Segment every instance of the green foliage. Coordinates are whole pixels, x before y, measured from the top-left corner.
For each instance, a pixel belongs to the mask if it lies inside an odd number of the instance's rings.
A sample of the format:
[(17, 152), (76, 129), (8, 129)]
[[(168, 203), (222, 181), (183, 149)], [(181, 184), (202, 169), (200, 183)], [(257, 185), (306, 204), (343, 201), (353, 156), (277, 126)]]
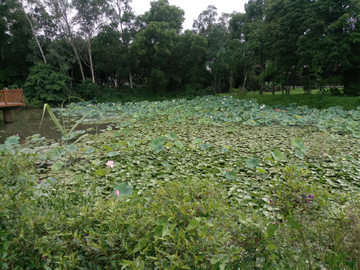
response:
[(32, 67), (30, 69), (30, 73), (23, 87), (26, 98), (30, 100), (36, 100), (42, 103), (60, 104), (67, 96), (69, 92), (67, 85), (69, 78), (61, 71), (55, 71), (50, 65), (46, 65), (42, 63), (37, 63)]
[[(20, 146), (18, 136), (10, 137), (0, 148), (0, 205), (2, 241), (0, 247), (4, 254), (0, 263), (3, 268), (76, 268), (181, 269), (277, 269), (356, 268), (359, 249), (358, 225), (359, 208), (357, 179), (359, 175), (359, 107), (349, 112), (337, 107), (321, 111), (293, 104), (284, 111), (275, 111), (252, 100), (242, 101), (231, 98), (205, 96), (191, 100), (180, 100), (118, 104), (101, 104), (71, 103), (67, 109), (56, 109), (64, 115), (75, 117), (110, 117), (119, 120), (118, 124), (109, 125), (106, 132), (96, 136), (80, 137), (76, 143), (60, 146), (43, 142), (38, 134)], [(74, 133), (77, 123), (68, 132), (65, 126), (59, 128), (67, 139)], [(68, 171), (63, 178), (64, 167)], [(266, 122), (275, 122), (270, 127)]]
[(82, 83), (77, 85), (75, 88), (75, 96), (77, 96), (87, 101), (95, 99), (99, 94), (100, 86), (96, 84), (92, 83), (91, 79), (86, 79), (86, 81)]

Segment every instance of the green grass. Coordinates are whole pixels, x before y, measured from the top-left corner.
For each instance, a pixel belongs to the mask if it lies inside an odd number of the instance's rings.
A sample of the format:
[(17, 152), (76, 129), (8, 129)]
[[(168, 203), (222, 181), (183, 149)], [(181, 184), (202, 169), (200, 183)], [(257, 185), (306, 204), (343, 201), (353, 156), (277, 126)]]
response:
[[(335, 106), (342, 106), (344, 110), (349, 110), (356, 109), (360, 104), (360, 97), (353, 97), (335, 96), (321, 95), (317, 94), (319, 90), (313, 90), (311, 95), (305, 95), (301, 88), (297, 89), (291, 90), (290, 94), (281, 94), (281, 91), (276, 92), (273, 96), (271, 92), (264, 92), (264, 95), (259, 95), (258, 92), (248, 92), (246, 96), (241, 95), (235, 96), (239, 99), (256, 99), (259, 104), (265, 104), (269, 106), (274, 106), (281, 105), (287, 107), (291, 103), (295, 103), (299, 106), (304, 106), (306, 105), (310, 108), (326, 109)], [(231, 93), (225, 93), (223, 94), (219, 94), (219, 96), (231, 96)]]

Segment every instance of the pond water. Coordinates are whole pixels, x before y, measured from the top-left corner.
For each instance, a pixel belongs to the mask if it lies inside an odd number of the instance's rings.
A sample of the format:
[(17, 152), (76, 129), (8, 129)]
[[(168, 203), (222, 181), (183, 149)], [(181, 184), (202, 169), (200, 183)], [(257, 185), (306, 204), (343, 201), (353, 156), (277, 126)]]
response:
[[(11, 112), (13, 123), (4, 124), (2, 113), (0, 111), (0, 144), (4, 143), (7, 137), (11, 136), (16, 135), (20, 136), (20, 142), (24, 141), (27, 137), (36, 134), (41, 134), (41, 137), (46, 137), (46, 139), (51, 139), (60, 140), (62, 136), (60, 132), (52, 120), (48, 112), (46, 112), (41, 126), (40, 125), (41, 120), (43, 111), (42, 109), (29, 109), (25, 110), (12, 110)], [(102, 130), (106, 129), (109, 124), (79, 124), (76, 130), (85, 130), (90, 128), (94, 128), (91, 131), (86, 133), (94, 134), (98, 134)], [(70, 128), (74, 125), (74, 121), (68, 124)]]

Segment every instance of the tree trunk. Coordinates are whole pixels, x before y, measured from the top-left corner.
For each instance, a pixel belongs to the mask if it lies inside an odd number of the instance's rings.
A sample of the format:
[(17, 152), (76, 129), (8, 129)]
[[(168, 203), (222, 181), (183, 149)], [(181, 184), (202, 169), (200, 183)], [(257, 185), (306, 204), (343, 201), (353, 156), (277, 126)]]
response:
[[(262, 95), (263, 95), (264, 89), (264, 82), (261, 82), (260, 86), (260, 90), (259, 94)], [(260, 65), (261, 65), (260, 69), (261, 71), (261, 75), (264, 71), (264, 62), (262, 57), (260, 61), (261, 62)]]
[(213, 84), (214, 91), (214, 95), (216, 92), (216, 73), (214, 73), (214, 86)]
[(245, 92), (245, 87), (248, 74), (248, 71), (244, 71), (243, 75), (244, 73), (244, 79), (242, 87), (242, 93), (244, 96)]
[(129, 75), (130, 83), (130, 88), (132, 89), (133, 88), (132, 75), (130, 71)]
[(71, 40), (70, 43), (73, 49), (75, 54), (78, 61), (78, 62), (80, 69), (82, 77), (83, 82), (85, 83), (85, 78), (83, 69), (80, 57), (75, 46)]
[(92, 77), (92, 81), (95, 85), (95, 81), (94, 68), (92, 58), (91, 43), (91, 36), (89, 36), (87, 43), (89, 57), (90, 65), (91, 73)]
[(36, 34), (36, 32), (30, 19), (25, 11), (24, 6), (23, 9), (24, 14), (30, 25), (31, 29), (32, 32), (36, 42), (38, 46), (42, 56), (44, 63), (47, 64), (46, 58), (44, 54), (41, 46)]

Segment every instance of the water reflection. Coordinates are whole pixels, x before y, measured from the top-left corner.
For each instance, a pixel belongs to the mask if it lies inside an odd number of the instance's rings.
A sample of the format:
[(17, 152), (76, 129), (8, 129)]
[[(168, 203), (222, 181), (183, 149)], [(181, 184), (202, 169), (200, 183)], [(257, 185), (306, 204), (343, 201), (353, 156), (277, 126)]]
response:
[[(60, 140), (62, 135), (56, 126), (47, 112), (46, 113), (41, 126), (40, 125), (41, 120), (42, 116), (42, 109), (33, 109), (29, 110), (15, 110), (11, 111), (13, 123), (4, 124), (3, 119), (0, 119), (0, 144), (4, 143), (7, 137), (12, 136), (18, 134), (20, 137), (20, 142), (25, 140), (26, 137), (36, 134), (40, 134), (48, 139)], [(94, 134), (98, 134), (100, 130), (105, 129), (108, 124), (79, 124), (76, 130), (85, 130), (89, 128), (93, 127), (93, 130), (86, 133)], [(73, 126), (75, 122), (67, 124), (69, 126), (69, 130)]]

